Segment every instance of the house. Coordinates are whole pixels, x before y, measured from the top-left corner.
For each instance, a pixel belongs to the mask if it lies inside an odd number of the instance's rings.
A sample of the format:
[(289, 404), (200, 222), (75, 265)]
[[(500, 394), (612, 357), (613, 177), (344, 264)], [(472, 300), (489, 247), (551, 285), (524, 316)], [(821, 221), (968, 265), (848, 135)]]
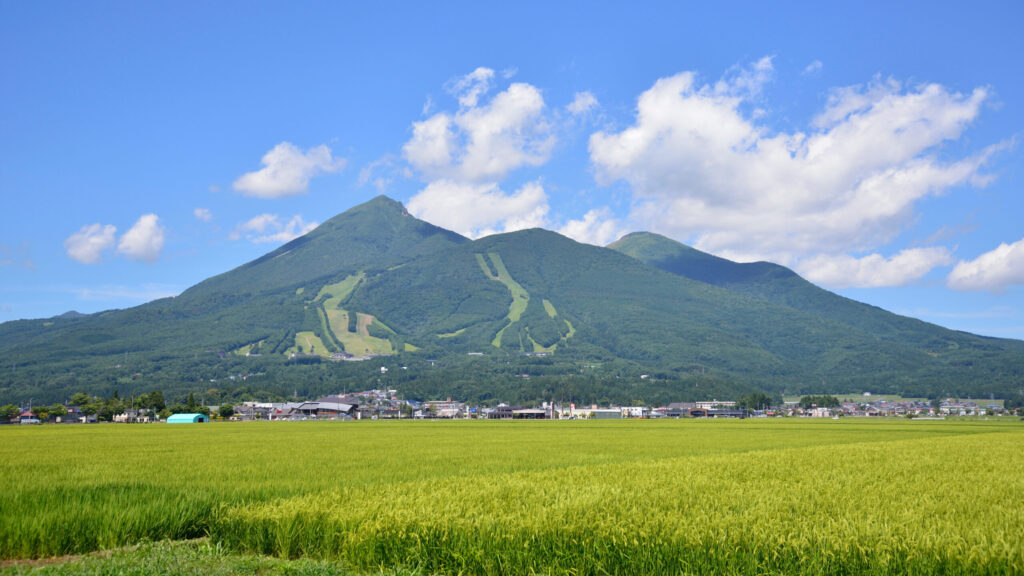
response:
[(359, 400), (351, 397), (331, 396), (326, 396), (314, 402), (304, 402), (293, 409), (293, 414), (301, 413), (303, 415), (318, 418), (333, 418), (354, 416), (358, 416)]
[(205, 423), (209, 422), (209, 418), (203, 414), (193, 413), (188, 413), (186, 414), (174, 414), (168, 417), (166, 422), (169, 423)]
[(648, 407), (634, 406), (629, 407), (622, 407), (621, 409), (623, 417), (634, 418), (645, 418), (649, 417), (651, 411)]
[(154, 421), (152, 415), (147, 409), (126, 409), (123, 413), (115, 415), (112, 417), (113, 422), (128, 423), (146, 423)]

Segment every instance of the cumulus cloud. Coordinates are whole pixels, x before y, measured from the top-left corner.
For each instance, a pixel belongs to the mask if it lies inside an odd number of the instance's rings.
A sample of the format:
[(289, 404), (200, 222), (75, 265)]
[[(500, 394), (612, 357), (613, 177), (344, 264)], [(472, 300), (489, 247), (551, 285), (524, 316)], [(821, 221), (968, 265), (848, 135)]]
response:
[(245, 239), (254, 243), (286, 243), (313, 230), (318, 226), (317, 222), (306, 223), (300, 215), (295, 215), (286, 222), (282, 222), (280, 217), (276, 214), (264, 213), (237, 225), (234, 231), (228, 236), (232, 240)]
[(409, 201), (407, 207), (410, 213), (417, 217), (472, 238), (498, 233), (543, 226), (548, 209), (547, 196), (540, 182), (528, 183), (512, 194), (505, 193), (495, 184), (478, 184), (444, 180), (433, 181)]
[(459, 94), (460, 110), (454, 114), (440, 112), (422, 121), (413, 123), (413, 136), (403, 147), (403, 156), (417, 170), (430, 180), (443, 179), (476, 182), (497, 182), (512, 170), (525, 166), (539, 166), (547, 161), (554, 143), (549, 124), (543, 115), (544, 101), (539, 89), (525, 83), (513, 83), (504, 91), (497, 94), (485, 105), (478, 101), (489, 89), (489, 82), (483, 82), (478, 68), (465, 83)]
[(346, 160), (342, 158), (333, 158), (330, 148), (324, 145), (311, 148), (305, 152), (289, 142), (282, 142), (264, 155), (262, 159), (263, 168), (257, 171), (246, 173), (234, 181), (232, 188), (248, 196), (264, 198), (273, 198), (306, 193), (310, 179), (318, 174), (338, 172), (344, 168)]
[(615, 218), (611, 210), (605, 207), (588, 211), (582, 219), (569, 221), (557, 232), (579, 242), (600, 246), (604, 246), (616, 240), (623, 235), (624, 231), (619, 220)]
[(118, 252), (131, 259), (151, 263), (158, 259), (164, 243), (164, 229), (159, 223), (159, 218), (154, 214), (145, 214), (139, 218), (133, 226), (121, 236), (117, 248)]
[(634, 124), (618, 133), (598, 132), (590, 136), (589, 151), (599, 183), (628, 182), (635, 197), (631, 218), (639, 225), (670, 236), (688, 239), (702, 250), (743, 259), (767, 259), (791, 264), (805, 258), (875, 250), (893, 240), (914, 217), (916, 201), (963, 184), (984, 185), (988, 178), (980, 172), (988, 157), (1004, 145), (992, 146), (972, 156), (942, 160), (938, 156), (941, 143), (957, 139), (977, 117), (988, 92), (982, 87), (964, 95), (935, 84), (906, 87), (891, 79), (832, 91), (827, 105), (805, 132), (775, 133), (742, 111), (771, 75), (771, 61), (764, 59), (713, 84), (701, 84), (692, 71), (661, 79), (639, 97)]
[(1001, 243), (997, 248), (981, 255), (974, 260), (958, 262), (948, 277), (947, 283), (950, 288), (963, 291), (984, 290), (999, 292), (1012, 285), (1024, 285), (1024, 239), (1011, 244)]
[(84, 226), (77, 232), (68, 237), (63, 244), (67, 254), (72, 259), (84, 264), (92, 264), (100, 262), (103, 252), (114, 247), (115, 241), (116, 227), (112, 225), (103, 225), (99, 223)]
[(202, 221), (207, 222), (211, 221), (213, 217), (212, 213), (209, 209), (203, 208), (195, 208), (193, 211), (194, 217)]
[(460, 102), (457, 112), (440, 111), (422, 121), (412, 123), (412, 138), (403, 146), (403, 157), (427, 184), (408, 203), (409, 213), (471, 237), (544, 225), (548, 209), (547, 196), (540, 182), (526, 184), (513, 193), (505, 193), (499, 184), (512, 171), (527, 166), (539, 166), (548, 161), (555, 139), (545, 113), (545, 104), (540, 91), (534, 86), (524, 83), (514, 83), (488, 99), (495, 77), (494, 70), (480, 68), (449, 83), (447, 90)]
[(573, 101), (567, 106), (567, 110), (574, 116), (582, 115), (597, 107), (598, 106), (598, 102), (595, 96), (588, 91), (576, 93)]
[(797, 270), (809, 280), (826, 287), (836, 289), (854, 287), (885, 287), (902, 286), (917, 281), (937, 266), (947, 266), (953, 263), (950, 251), (944, 247), (906, 248), (889, 259), (877, 253), (860, 258), (856, 258), (846, 255), (820, 255), (801, 261)]

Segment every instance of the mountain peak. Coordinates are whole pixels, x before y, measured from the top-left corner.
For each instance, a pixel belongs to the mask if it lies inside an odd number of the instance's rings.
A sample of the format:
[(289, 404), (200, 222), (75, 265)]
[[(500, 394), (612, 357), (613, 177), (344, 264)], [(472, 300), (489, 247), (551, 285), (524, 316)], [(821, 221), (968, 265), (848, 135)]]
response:
[(401, 203), (381, 194), (327, 220), (311, 231), (254, 260), (226, 273), (203, 282), (187, 292), (208, 293), (212, 291), (233, 293), (249, 291), (256, 287), (264, 291), (300, 284), (318, 278), (357, 272), (368, 267), (386, 265), (467, 242), (466, 238), (418, 219), (411, 215)]

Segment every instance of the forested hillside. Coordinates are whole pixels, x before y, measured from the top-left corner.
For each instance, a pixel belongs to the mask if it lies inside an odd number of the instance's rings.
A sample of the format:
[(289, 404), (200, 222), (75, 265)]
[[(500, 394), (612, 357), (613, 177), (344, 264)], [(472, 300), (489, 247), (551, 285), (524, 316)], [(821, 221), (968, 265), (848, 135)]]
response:
[(768, 263), (739, 264), (703, 253), (663, 237), (644, 233), (629, 235), (608, 248), (585, 245), (545, 230), (527, 230), (470, 240), (411, 217), (400, 203), (381, 196), (325, 222), (319, 228), (249, 263), (196, 285), (180, 295), (124, 310), (0, 324), (0, 403), (63, 400), (77, 392), (100, 394), (161, 389), (172, 397), (223, 389), (236, 395), (287, 397), (397, 385), (412, 399), (454, 395), (467, 400), (529, 402), (567, 395), (582, 401), (653, 402), (720, 397), (756, 390), (790, 394), (866, 390), (920, 396), (953, 395), (980, 397), (1013, 395), (1024, 378), (1024, 343), (951, 331), (847, 299), (814, 286), (786, 268)]

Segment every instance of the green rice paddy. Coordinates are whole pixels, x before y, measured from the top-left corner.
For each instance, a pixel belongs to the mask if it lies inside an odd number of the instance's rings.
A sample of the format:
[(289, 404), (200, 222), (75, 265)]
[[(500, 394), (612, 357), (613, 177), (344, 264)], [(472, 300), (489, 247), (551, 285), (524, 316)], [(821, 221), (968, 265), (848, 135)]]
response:
[(0, 427), (0, 559), (35, 558), (116, 548), (141, 542), (206, 537), (218, 550), (256, 557), (302, 558), (362, 573), (397, 570), (428, 574), (628, 574), (651, 573), (814, 574), (1018, 574), (1024, 572), (1024, 450), (1024, 424), (1015, 421), (797, 420), (737, 421), (357, 422), (218, 423), (203, 425), (124, 425)]

